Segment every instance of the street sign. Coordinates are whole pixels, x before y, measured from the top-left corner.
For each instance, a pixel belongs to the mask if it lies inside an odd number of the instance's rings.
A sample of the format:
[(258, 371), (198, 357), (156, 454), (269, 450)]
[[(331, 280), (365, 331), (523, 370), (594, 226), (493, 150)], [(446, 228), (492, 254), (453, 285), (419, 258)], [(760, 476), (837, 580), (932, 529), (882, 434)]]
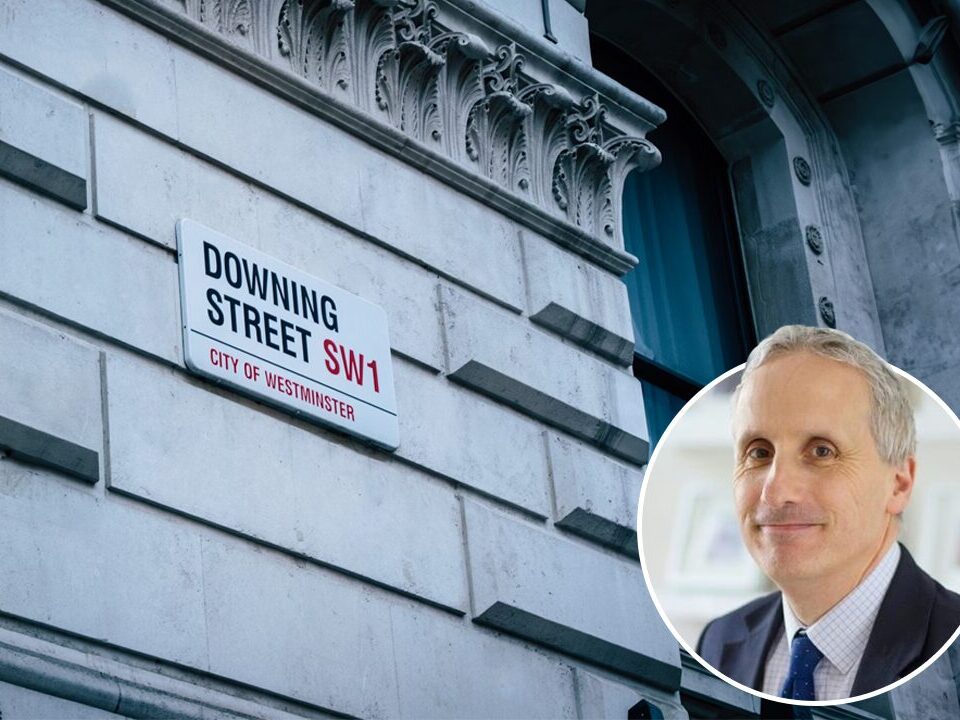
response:
[(332, 426), (393, 451), (400, 443), (387, 319), (382, 308), (194, 221), (182, 218), (177, 224), (178, 253), (185, 364), (192, 372), (324, 425)]

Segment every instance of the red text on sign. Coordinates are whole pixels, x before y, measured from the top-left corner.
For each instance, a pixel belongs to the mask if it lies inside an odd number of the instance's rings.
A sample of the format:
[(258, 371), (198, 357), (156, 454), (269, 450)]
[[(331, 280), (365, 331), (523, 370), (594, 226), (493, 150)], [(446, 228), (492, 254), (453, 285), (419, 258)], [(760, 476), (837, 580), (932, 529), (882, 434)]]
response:
[(326, 354), (325, 366), (331, 375), (342, 375), (348, 381), (353, 382), (361, 387), (365, 385), (365, 370), (369, 368), (370, 372), (366, 377), (371, 379), (374, 392), (380, 392), (377, 364), (376, 360), (365, 361), (364, 355), (344, 346), (331, 339), (327, 339), (322, 343)]

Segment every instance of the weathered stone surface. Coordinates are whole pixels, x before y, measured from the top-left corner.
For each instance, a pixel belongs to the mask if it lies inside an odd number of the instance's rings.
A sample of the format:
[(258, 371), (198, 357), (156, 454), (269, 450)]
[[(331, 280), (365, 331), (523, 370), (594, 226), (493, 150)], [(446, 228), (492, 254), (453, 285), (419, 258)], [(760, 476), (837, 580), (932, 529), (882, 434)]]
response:
[(578, 343), (624, 367), (633, 359), (634, 339), (626, 286), (620, 279), (561, 249), (544, 238), (524, 232), (524, 262), (526, 275), (529, 313), (533, 321)]
[(97, 217), (174, 250), (176, 246), (175, 223), (185, 216), (245, 242), (257, 237), (257, 215), (258, 193), (254, 186), (113, 116), (98, 111), (93, 117), (94, 157), (96, 172)]
[(170, 362), (181, 362), (177, 268), (173, 255), (98, 223), (88, 215), (75, 213), (48, 199), (35, 196), (5, 181), (0, 180), (0, 279), (0, 291), (9, 297)]
[[(534, 422), (491, 401), (447, 382), (407, 363), (396, 362), (394, 367), (398, 400), (401, 441), (398, 455), (463, 484), (545, 517), (550, 513), (546, 455), (541, 449), (540, 427)], [(522, 453), (511, 452), (511, 448), (524, 448)], [(450, 440), (460, 438), (460, 442)]]
[(95, 349), (37, 324), (0, 311), (0, 445), (23, 459), (53, 467), (90, 482), (96, 482), (99, 476), (99, 456), (102, 444), (102, 434), (99, 354)]
[(464, 501), (474, 621), (518, 635), (664, 689), (677, 690), (680, 682), (680, 663), (677, 643), (663, 624), (647, 592), (639, 565), (602, 553), (487, 508), (474, 501)]
[(41, 85), (15, 74), (0, 66), (0, 105), (4, 109), (0, 117), (0, 173), (29, 187), (51, 196), (77, 209), (85, 209), (87, 202), (86, 178), (87, 174), (87, 118), (82, 106)]
[(442, 368), (442, 333), (435, 293), (436, 275), (421, 266), (323, 220), (313, 214), (263, 193), (258, 199), (259, 248), (265, 252), (278, 256), (309, 273), (318, 276), (383, 307), (388, 319), (391, 346), (394, 350), (435, 370)]
[(98, 217), (172, 249), (176, 248), (175, 223), (185, 217), (198, 221), (310, 273), (381, 305), (388, 315), (392, 346), (398, 351), (437, 370), (443, 364), (435, 289), (436, 275), (297, 206), (192, 155), (109, 116), (100, 114), (95, 117)]
[(391, 622), (392, 606), (382, 594), (345, 577), (243, 543), (208, 539), (203, 542), (204, 581), (207, 595), (206, 624), (209, 635), (210, 671), (329, 709), (359, 717), (399, 717)]
[(441, 308), (446, 335), (447, 369), (451, 379), (491, 396), (531, 416), (556, 426), (637, 463), (646, 462), (648, 444), (640, 385), (632, 376), (565, 344), (491, 304), (448, 286), (440, 286)]
[[(572, 6), (568, 0), (549, 0), (550, 19), (554, 42), (563, 50), (584, 61), (589, 64), (590, 54), (588, 24), (585, 17)], [(488, 0), (486, 4), (526, 28), (535, 36), (543, 36), (545, 32), (545, 23), (541, 3), (537, 2), (518, 2), (514, 0)], [(544, 42), (549, 42), (545, 37)]]
[(558, 526), (613, 548), (634, 559), (638, 557), (636, 526), (636, 515), (643, 473), (613, 460), (578, 442), (547, 432), (547, 442), (556, 506), (555, 522)]
[(579, 717), (584, 720), (614, 718), (627, 718), (629, 710), (642, 700), (646, 700), (660, 711), (664, 720), (687, 720), (688, 714), (681, 704), (678, 693), (672, 693), (647, 687), (638, 687), (613, 681), (578, 667), (575, 672), (576, 676), (580, 711)]
[(322, 562), (450, 608), (465, 610), (467, 604), (459, 508), (451, 488), (377, 452), (363, 452), (331, 435), (320, 435), (241, 401), (222, 396), (201, 381), (187, 382), (182, 373), (133, 359), (110, 356), (106, 370), (111, 434), (111, 488)]
[[(302, 720), (304, 707), (273, 696), (269, 697), (246, 686), (242, 688), (225, 678), (212, 678), (206, 669), (177, 668), (174, 678), (170, 672), (170, 665), (162, 662), (145, 664), (141, 658), (116, 646), (104, 648), (90, 642), (77, 643), (48, 627), (42, 638), (31, 634), (28, 626), (18, 624), (16, 629), (0, 628), (0, 678), (14, 685), (67, 700), (82, 706), (62, 716), (51, 711), (12, 717), (30, 719), (54, 717), (72, 720), (76, 717), (87, 718), (86, 711), (94, 718), (108, 717), (157, 718), (184, 720), (236, 720), (268, 717), (272, 720)], [(309, 717), (316, 720), (331, 717), (317, 710), (310, 710)], [(5, 692), (0, 692), (0, 710), (7, 712)], [(96, 708), (107, 715), (95, 715)]]
[(123, 716), (97, 708), (73, 702), (0, 681), (0, 713), (10, 720), (24, 720), (42, 718), (46, 720), (122, 720)]
[(572, 672), (568, 665), (528, 647), (459, 619), (431, 612), (396, 607), (391, 613), (394, 645), (403, 658), (397, 660), (397, 669), (401, 716), (413, 718), (577, 718)]
[(551, 27), (560, 47), (566, 50), (586, 64), (590, 66), (590, 43), (588, 23), (581, 11), (586, 4), (585, 0), (570, 2), (570, 0), (549, 0)]
[(460, 618), (380, 592), (330, 572), (237, 542), (205, 541), (204, 560), (211, 671), (340, 712), (363, 717), (576, 717), (572, 679), (568, 667), (519, 646), (482, 633)]
[(758, 717), (761, 709), (761, 699), (751, 694), (745, 693), (710, 672), (688, 654), (682, 652), (682, 690), (687, 696), (705, 701), (711, 705), (723, 708), (732, 714), (747, 717)]
[(68, 481), (47, 470), (36, 469), (9, 459), (0, 461), (0, 543), (5, 550), (0, 555), (0, 606), (3, 612), (175, 662), (205, 669), (207, 656), (199, 541), (189, 527), (177, 527), (151, 510), (94, 496), (89, 488)]
[(522, 307), (522, 271), (516, 227), (501, 214), (461, 194), (432, 177), (398, 162), (349, 134), (214, 65), (183, 51), (176, 56), (180, 139), (193, 148), (318, 211), (371, 236), (424, 263), (514, 307)]
[(889, 694), (891, 708), (895, 717), (951, 717), (960, 713), (956, 680), (957, 672), (950, 652), (946, 652), (918, 676), (898, 687)]
[(172, 55), (169, 42), (136, 22), (92, 0), (80, 0), (68, 3), (33, 2), (29, 0), (11, 0), (5, 2), (3, 20), (0, 24), (0, 44), (4, 55), (67, 87), (90, 97), (172, 137), (176, 136), (176, 108)]

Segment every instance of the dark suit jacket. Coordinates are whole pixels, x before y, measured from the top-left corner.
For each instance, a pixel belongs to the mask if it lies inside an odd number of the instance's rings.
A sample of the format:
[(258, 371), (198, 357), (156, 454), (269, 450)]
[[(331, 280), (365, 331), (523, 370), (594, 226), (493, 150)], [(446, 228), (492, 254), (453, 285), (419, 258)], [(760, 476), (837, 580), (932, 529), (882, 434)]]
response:
[[(948, 640), (960, 625), (960, 595), (949, 591), (918, 567), (906, 549), (901, 546), (901, 556), (890, 586), (882, 601), (851, 691), (851, 697), (879, 689), (910, 673), (935, 654)], [(708, 624), (698, 641), (697, 652), (709, 664), (732, 679), (756, 690), (762, 690), (766, 656), (784, 631), (781, 594), (777, 592), (754, 601)]]

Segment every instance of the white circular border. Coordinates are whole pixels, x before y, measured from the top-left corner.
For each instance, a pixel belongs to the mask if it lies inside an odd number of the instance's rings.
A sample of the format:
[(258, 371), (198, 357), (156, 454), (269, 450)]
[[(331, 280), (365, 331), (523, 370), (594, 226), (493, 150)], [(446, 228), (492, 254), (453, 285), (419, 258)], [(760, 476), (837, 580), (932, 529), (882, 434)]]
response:
[[(916, 677), (934, 663), (960, 637), (960, 625), (940, 649), (918, 668), (906, 676), (882, 688), (864, 694), (838, 700), (803, 701), (789, 699), (764, 693), (744, 685), (723, 674), (708, 663), (681, 637), (663, 610), (649, 576), (644, 556), (642, 527), (643, 521), (643, 506), (647, 488), (652, 477), (659, 451), (672, 431), (690, 407), (722, 381), (745, 368), (744, 363), (723, 373), (708, 384), (689, 400), (671, 421), (660, 438), (645, 471), (638, 503), (637, 518), (638, 553), (647, 590), (661, 619), (681, 646), (704, 667), (720, 679), (740, 690), (760, 698), (793, 705), (819, 707), (842, 705), (869, 699), (891, 691)], [(903, 370), (887, 363), (887, 367), (923, 390), (957, 426), (960, 432), (960, 419), (938, 395), (922, 382)]]

